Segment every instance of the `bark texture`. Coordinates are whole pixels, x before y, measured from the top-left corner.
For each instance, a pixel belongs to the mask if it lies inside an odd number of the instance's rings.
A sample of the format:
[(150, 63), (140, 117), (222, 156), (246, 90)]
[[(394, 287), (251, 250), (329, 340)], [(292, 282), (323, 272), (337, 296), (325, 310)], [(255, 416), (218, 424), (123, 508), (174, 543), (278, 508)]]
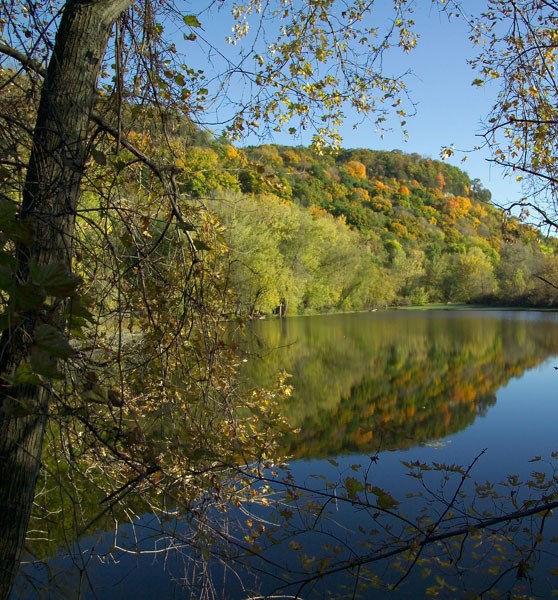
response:
[[(30, 260), (42, 265), (64, 262), (70, 269), (73, 255), (72, 242), (75, 216), (82, 178), (89, 148), (88, 131), (91, 112), (95, 101), (97, 81), (101, 62), (115, 19), (131, 4), (131, 0), (69, 0), (65, 6), (56, 37), (55, 46), (44, 83), (34, 133), (33, 148), (28, 167), (20, 218), (30, 224), (34, 233), (32, 246), (17, 247), (18, 277), (23, 282), (28, 276)], [(0, 600), (9, 596), (18, 568), (32, 507), (36, 483), (40, 468), (42, 445), (48, 414), (51, 392), (48, 385), (41, 386), (27, 385), (10, 386), (4, 382), (0, 386)], [(17, 327), (3, 333), (0, 345), (0, 376), (13, 374), (19, 365), (27, 360), (36, 327), (45, 322), (64, 330), (61, 306), (59, 311), (28, 311)], [(31, 407), (30, 414), (18, 417), (20, 406)]]

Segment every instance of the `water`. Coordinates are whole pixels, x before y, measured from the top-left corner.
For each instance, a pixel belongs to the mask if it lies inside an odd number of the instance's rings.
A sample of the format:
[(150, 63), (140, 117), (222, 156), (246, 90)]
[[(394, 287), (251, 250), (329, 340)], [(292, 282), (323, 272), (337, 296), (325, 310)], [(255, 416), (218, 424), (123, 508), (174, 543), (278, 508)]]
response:
[[(386, 597), (387, 591), (368, 588), (370, 582), (385, 586), (401, 580), (394, 598), (426, 598), (428, 588), (438, 587), (438, 597), (456, 598), (486, 590), (497, 580), (493, 590), (549, 598), (554, 585), (550, 572), (555, 565), (553, 545), (547, 541), (557, 533), (554, 519), (549, 516), (535, 550), (524, 559), (514, 554), (519, 546), (529, 547), (543, 524), (540, 516), (526, 521), (507, 539), (496, 524), (477, 546), (472, 532), (465, 540), (426, 548), (411, 571), (406, 574), (413, 555), (399, 564), (366, 561), (410, 538), (400, 519), (386, 516), (383, 510), (392, 508), (413, 518), (439, 518), (459, 487), (453, 506), (454, 518), (438, 526), (437, 533), (457, 524), (460, 510), (478, 514), (485, 509), (496, 515), (520, 505), (526, 493), (550, 493), (532, 488), (503, 488), (504, 501), (476, 496), (475, 483), (504, 481), (512, 473), (525, 482), (533, 471), (545, 472), (552, 480), (554, 467), (545, 461), (529, 462), (533, 457), (549, 458), (557, 444), (558, 316), (553, 313), (510, 311), (389, 311), (376, 313), (309, 317), (255, 322), (242, 342), (247, 351), (242, 376), (247, 386), (271, 384), (279, 369), (288, 372), (295, 391), (283, 411), (298, 432), (284, 439), (284, 451), (291, 457), (290, 470), (296, 487), (274, 484), (278, 496), (287, 502), (277, 507), (247, 506), (252, 515), (236, 514), (243, 527), (249, 520), (254, 532), (265, 521), (265, 527), (254, 538), (265, 561), (247, 558), (248, 567), (262, 569), (258, 576), (264, 593), (297, 595), (306, 600), (319, 598)], [(184, 597), (179, 583), (168, 578), (181, 579), (181, 565), (173, 560), (121, 555), (104, 565), (94, 558), (81, 568), (83, 596), (109, 598)], [(248, 598), (244, 588), (254, 575), (239, 567), (241, 578), (215, 576), (224, 598)], [(63, 571), (57, 580), (60, 588), (77, 589), (76, 570), (62, 554), (49, 562), (51, 571)], [(411, 478), (402, 462), (472, 466), (467, 479), (456, 468), (423, 471), (424, 479)], [(82, 547), (107, 550), (113, 540), (104, 534), (82, 541)], [(35, 597), (35, 591), (20, 577), (16, 597)], [(352, 564), (353, 570), (322, 576), (342, 561)], [(288, 585), (285, 573), (300, 583)]]
[[(514, 445), (521, 444), (520, 451), (538, 453), (551, 450), (554, 443), (552, 418), (557, 404), (553, 393), (557, 376), (552, 359), (558, 352), (558, 318), (552, 313), (489, 311), (434, 311), (426, 312), (393, 311), (380, 313), (325, 316), (255, 323), (249, 348), (254, 354), (248, 358), (243, 375), (252, 384), (270, 384), (278, 368), (287, 371), (295, 391), (285, 411), (290, 423), (302, 431), (286, 441), (289, 453), (297, 458), (328, 457), (357, 452), (401, 450), (453, 436), (464, 430), (480, 440), (475, 446), (489, 443), (494, 450), (504, 447), (511, 437), (515, 437)], [(537, 434), (535, 438), (524, 427), (528, 424)]]

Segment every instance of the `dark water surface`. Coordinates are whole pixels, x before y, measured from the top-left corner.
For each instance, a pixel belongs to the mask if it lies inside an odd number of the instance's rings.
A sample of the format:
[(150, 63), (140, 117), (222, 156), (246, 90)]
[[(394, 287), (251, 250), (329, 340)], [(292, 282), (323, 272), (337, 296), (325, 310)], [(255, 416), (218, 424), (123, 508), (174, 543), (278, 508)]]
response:
[[(407, 493), (421, 491), (421, 482), (409, 477), (402, 461), (468, 466), (479, 456), (461, 490), (468, 496), (463, 503), (488, 503), (493, 513), (500, 514), (491, 499), (475, 501), (474, 483), (502, 481), (512, 474), (525, 481), (535, 470), (553, 474), (553, 465), (528, 462), (534, 457), (548, 458), (558, 447), (558, 314), (516, 311), (388, 311), (363, 314), (336, 315), (253, 322), (243, 344), (247, 350), (242, 376), (246, 386), (271, 384), (279, 369), (288, 372), (295, 392), (283, 409), (289, 421), (299, 431), (284, 440), (285, 451), (292, 457), (291, 470), (297, 485), (362, 499), (367, 488), (378, 505), (392, 497), (400, 501), (400, 510), (411, 516), (418, 516), (425, 499), (406, 498)], [(14, 597), (78, 597), (76, 589), (82, 589), (84, 598), (156, 598), (187, 597), (179, 586), (168, 578), (168, 571), (180, 579), (179, 562), (121, 555), (105, 564), (94, 558), (74, 567), (62, 553), (48, 563), (51, 572), (63, 571), (54, 590), (42, 596), (22, 576)], [(337, 560), (347, 560), (371, 550), (366, 546), (380, 524), (376, 512), (348, 502), (329, 501), (325, 507), (315, 506), (311, 532), (296, 532), (266, 549), (269, 559), (299, 573), (294, 580), (313, 570), (321, 555), (335, 556)], [(436, 583), (436, 566), (447, 576), (448, 588), (441, 587), (438, 598), (459, 598), (485, 590), (501, 573), (481, 575), (479, 567), (513, 550), (500, 546), (496, 531), (482, 549), (458, 549), (459, 575), (444, 563), (447, 557), (440, 549), (428, 555), (428, 564), (417, 564), (393, 596), (399, 598), (427, 598), (427, 588)], [(376, 592), (359, 587), (373, 577), (393, 584), (403, 575), (380, 563), (372, 575), (358, 569), (359, 579), (341, 574), (317, 580), (310, 585), (285, 587), (281, 578), (262, 575), (262, 589), (270, 595), (299, 595), (306, 600), (324, 598), (390, 598), (386, 591)], [(549, 572), (558, 564), (552, 547), (542, 546), (542, 541), (529, 559), (538, 566), (526, 576), (517, 561), (493, 588), (504, 593), (519, 581), (523, 597), (551, 597), (554, 582)], [(453, 472), (444, 489), (443, 470), (427, 474), (426, 485), (451, 498), (461, 476)], [(238, 579), (226, 578), (223, 598), (249, 598)], [(97, 550), (112, 544), (109, 535), (100, 535), (80, 542), (87, 553), (94, 544)], [(288, 524), (302, 529), (310, 523), (301, 500), (301, 512)], [(29, 567), (24, 571), (38, 582), (46, 577), (44, 569)], [(554, 519), (549, 516), (544, 532), (545, 540), (556, 534)], [(430, 504), (433, 518), (444, 511), (442, 504)], [(525, 492), (512, 489), (505, 491), (514, 499)], [(303, 554), (317, 557), (313, 563), (299, 560)], [(272, 519), (263, 509), (254, 509), (263, 518)], [(525, 526), (538, 528), (538, 521)]]

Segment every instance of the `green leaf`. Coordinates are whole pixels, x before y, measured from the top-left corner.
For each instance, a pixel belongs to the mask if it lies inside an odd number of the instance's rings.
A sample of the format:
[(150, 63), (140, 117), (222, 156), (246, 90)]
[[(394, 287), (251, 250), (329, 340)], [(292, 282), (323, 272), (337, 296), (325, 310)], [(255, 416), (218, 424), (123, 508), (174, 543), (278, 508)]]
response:
[(201, 27), (201, 23), (198, 18), (194, 15), (185, 15), (183, 18), (185, 24), (191, 27)]
[(52, 263), (50, 264), (41, 266), (34, 264), (30, 266), (30, 277), (32, 282), (44, 288), (47, 295), (53, 296), (59, 298), (67, 298), (82, 282), (81, 278), (73, 273), (63, 263)]
[(96, 319), (95, 315), (89, 311), (83, 303), (80, 297), (72, 298), (69, 308), (68, 316), (72, 318), (80, 318), (90, 322), (90, 323), (94, 323)]
[(196, 250), (211, 250), (211, 247), (205, 242), (201, 240), (197, 239), (193, 240), (193, 244)]
[(373, 487), (372, 492), (376, 495), (377, 499), (378, 506), (383, 509), (387, 510), (395, 508), (399, 506), (399, 502), (392, 497), (389, 493), (382, 489), (377, 487)]
[(352, 500), (356, 500), (358, 493), (364, 490), (363, 484), (358, 480), (352, 477), (346, 477), (344, 481), (344, 485), (347, 492), (348, 498)]
[(91, 155), (94, 161), (98, 164), (102, 166), (106, 166), (107, 162), (107, 157), (105, 153), (96, 149), (92, 149), (91, 151)]
[(30, 360), (32, 372), (36, 374), (41, 375), (49, 379), (61, 379), (64, 377), (57, 368), (56, 359), (47, 350), (37, 347), (32, 347), (30, 354)]
[(15, 221), (15, 217), (17, 210), (17, 205), (5, 197), (0, 197), (0, 228), (4, 231), (6, 224), (11, 224), (11, 222)]
[(12, 297), (18, 309), (27, 310), (33, 310), (41, 307), (46, 297), (46, 293), (41, 287), (34, 283), (30, 282), (27, 282), (22, 284), (16, 283), (12, 291)]
[(17, 220), (17, 213), (18, 207), (15, 203), (4, 197), (0, 197), (0, 231), (4, 232), (7, 237), (12, 240), (21, 242), (25, 244), (30, 244), (33, 236), (31, 227), (27, 224)]
[(34, 342), (35, 346), (46, 351), (52, 356), (64, 359), (68, 358), (73, 354), (73, 350), (66, 338), (59, 330), (51, 325), (45, 324), (41, 324), (35, 329), (34, 336)]
[(11, 291), (14, 283), (13, 278), (13, 273), (12, 269), (6, 266), (0, 266), (0, 289), (7, 291)]
[(14, 382), (16, 384), (28, 384), (37, 385), (41, 383), (41, 379), (37, 374), (33, 372), (30, 365), (26, 363), (21, 363), (18, 367), (15, 373)]

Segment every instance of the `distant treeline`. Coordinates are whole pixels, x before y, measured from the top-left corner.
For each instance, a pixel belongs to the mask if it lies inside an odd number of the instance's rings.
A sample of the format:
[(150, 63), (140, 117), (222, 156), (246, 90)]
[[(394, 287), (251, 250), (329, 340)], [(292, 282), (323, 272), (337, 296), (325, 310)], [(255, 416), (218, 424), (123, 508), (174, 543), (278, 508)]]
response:
[(238, 312), (244, 314), (368, 309), (378, 306), (454, 302), (536, 306), (557, 305), (558, 261), (556, 240), (544, 238), (539, 230), (510, 217), (491, 203), (491, 193), (459, 168), (438, 161), (398, 151), (346, 150), (334, 156), (318, 156), (310, 148), (267, 145), (238, 149), (225, 142), (207, 142), (186, 148), (179, 165), (186, 173), (186, 190), (194, 197), (204, 198), (225, 227), (223, 235), (228, 248), (226, 271), (238, 299)]

